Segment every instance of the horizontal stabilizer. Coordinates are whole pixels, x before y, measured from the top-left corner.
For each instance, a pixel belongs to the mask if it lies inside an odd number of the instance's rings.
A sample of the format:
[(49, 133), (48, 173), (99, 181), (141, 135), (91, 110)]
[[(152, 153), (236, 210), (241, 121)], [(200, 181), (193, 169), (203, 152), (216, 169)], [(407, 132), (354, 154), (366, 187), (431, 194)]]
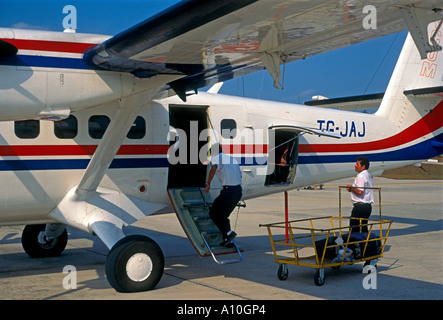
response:
[(384, 93), (377, 93), (373, 94), (368, 94), (352, 96), (327, 99), (307, 101), (303, 104), (310, 106), (315, 106), (331, 108), (335, 108), (343, 110), (357, 110), (377, 108), (379, 107), (383, 98)]
[(443, 92), (443, 86), (435, 86), (437, 87), (419, 88), (420, 89), (405, 90), (404, 93), (406, 96), (415, 95), (413, 96), (430, 95), (435, 95), (442, 96)]

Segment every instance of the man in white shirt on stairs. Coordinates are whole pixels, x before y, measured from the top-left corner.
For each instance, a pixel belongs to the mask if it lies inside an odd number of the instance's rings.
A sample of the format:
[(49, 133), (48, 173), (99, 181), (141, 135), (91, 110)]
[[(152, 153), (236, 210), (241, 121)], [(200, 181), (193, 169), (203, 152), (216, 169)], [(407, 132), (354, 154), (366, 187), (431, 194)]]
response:
[(214, 200), (209, 212), (211, 218), (222, 234), (224, 239), (221, 245), (227, 246), (234, 240), (236, 233), (231, 229), (229, 217), (242, 196), (242, 190), (241, 183), (242, 174), (238, 162), (233, 158), (223, 153), (221, 146), (217, 143), (211, 147), (211, 164), (212, 166), (208, 177), (208, 181), (205, 187), (205, 192), (208, 193), (214, 176), (218, 178), (223, 187), (218, 197)]

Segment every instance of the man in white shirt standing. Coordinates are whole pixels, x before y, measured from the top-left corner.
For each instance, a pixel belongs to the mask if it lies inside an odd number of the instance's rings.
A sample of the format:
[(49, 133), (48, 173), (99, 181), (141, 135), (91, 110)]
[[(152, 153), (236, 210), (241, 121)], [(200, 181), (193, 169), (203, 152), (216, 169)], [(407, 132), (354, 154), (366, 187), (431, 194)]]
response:
[(229, 245), (234, 240), (236, 233), (231, 230), (230, 222), (228, 218), (241, 198), (242, 194), (241, 180), (242, 174), (238, 162), (233, 158), (223, 153), (221, 146), (217, 143), (212, 146), (211, 151), (212, 160), (211, 161), (212, 166), (208, 177), (208, 181), (205, 187), (205, 192), (208, 193), (214, 176), (217, 176), (223, 187), (218, 197), (214, 200), (209, 212), (210, 217), (221, 232), (224, 240), (220, 245)]
[[(372, 178), (368, 171), (370, 163), (366, 157), (358, 157), (355, 166), (355, 171), (358, 173), (352, 185), (347, 185), (347, 189), (351, 194), (351, 200), (353, 204), (353, 208), (351, 213), (350, 226), (352, 227), (360, 224), (360, 220), (351, 218), (363, 218), (367, 219), (370, 217), (372, 210), (372, 203), (374, 202), (373, 187), (373, 183)], [(361, 232), (368, 232), (368, 228), (367, 225), (361, 227)], [(352, 228), (352, 232), (360, 232), (359, 228)], [(367, 224), (368, 220), (362, 220), (361, 224)]]

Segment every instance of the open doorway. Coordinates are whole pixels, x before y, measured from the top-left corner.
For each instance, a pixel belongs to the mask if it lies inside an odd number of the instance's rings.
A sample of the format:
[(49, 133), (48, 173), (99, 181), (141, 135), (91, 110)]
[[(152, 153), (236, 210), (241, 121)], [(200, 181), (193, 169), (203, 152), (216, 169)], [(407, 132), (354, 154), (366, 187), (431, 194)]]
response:
[(268, 173), (265, 182), (265, 186), (278, 185), (285, 185), (292, 184), (294, 181), (297, 166), (299, 150), (299, 132), (293, 130), (271, 129), (269, 130), (270, 146), (269, 144), (268, 166)]
[(208, 140), (201, 141), (200, 133), (208, 128), (207, 113), (207, 106), (194, 106), (170, 105), (169, 109), (170, 131), (173, 131), (176, 136), (170, 143), (170, 154), (168, 182), (168, 188), (204, 187), (206, 179), (206, 164), (202, 163), (199, 154), (203, 148), (208, 148)]

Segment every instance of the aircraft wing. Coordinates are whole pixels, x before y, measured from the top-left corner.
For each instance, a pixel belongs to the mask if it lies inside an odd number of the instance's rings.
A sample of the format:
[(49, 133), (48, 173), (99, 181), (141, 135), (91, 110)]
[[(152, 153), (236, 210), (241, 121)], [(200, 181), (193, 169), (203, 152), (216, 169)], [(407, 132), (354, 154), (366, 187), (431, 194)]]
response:
[(427, 41), (430, 37), (422, 26), (441, 17), (443, 1), (397, 0), (374, 0), (368, 1), (342, 0), (185, 0), (96, 46), (87, 51), (84, 57), (85, 61), (95, 68), (123, 72), (130, 72), (139, 77), (144, 78), (154, 77), (158, 74), (171, 74), (183, 76), (180, 79), (170, 82), (169, 86), (185, 101), (186, 91), (193, 90), (261, 70), (266, 68), (274, 80), (274, 87), (280, 87), (281, 76), (280, 65), (403, 30), (407, 27), (414, 30), (413, 37), (421, 42), (420, 51), (433, 50)]

